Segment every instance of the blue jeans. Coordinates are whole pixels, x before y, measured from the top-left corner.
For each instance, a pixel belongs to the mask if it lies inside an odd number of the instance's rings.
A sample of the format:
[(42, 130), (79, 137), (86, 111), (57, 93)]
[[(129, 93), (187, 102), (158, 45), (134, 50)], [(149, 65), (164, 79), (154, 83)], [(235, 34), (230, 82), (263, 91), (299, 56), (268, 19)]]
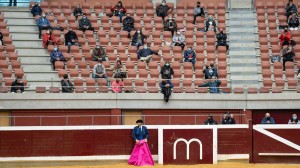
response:
[(194, 67), (195, 63), (195, 59), (190, 60), (188, 59), (184, 59), (184, 62), (191, 62), (193, 65)]
[(70, 53), (70, 49), (72, 45), (78, 45), (78, 43), (70, 42), (67, 43), (68, 49), (68, 53)]
[(115, 16), (119, 16), (120, 20), (120, 23), (122, 23), (122, 19), (123, 15), (122, 13), (116, 13)]
[(93, 76), (92, 74), (93, 78), (108, 78), (106, 77), (108, 76), (104, 75), (101, 77), (97, 76), (99, 75), (93, 74)]
[(137, 52), (139, 49), (139, 47), (145, 45), (142, 43), (132, 43), (132, 46), (136, 46), (137, 48)]

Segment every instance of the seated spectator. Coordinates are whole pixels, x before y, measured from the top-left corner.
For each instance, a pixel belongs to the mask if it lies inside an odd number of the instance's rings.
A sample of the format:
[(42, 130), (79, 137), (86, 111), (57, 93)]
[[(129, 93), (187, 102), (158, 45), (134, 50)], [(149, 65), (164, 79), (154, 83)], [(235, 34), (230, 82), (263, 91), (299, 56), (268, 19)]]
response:
[(230, 114), (230, 112), (226, 112), (224, 115), (223, 119), (222, 120), (222, 124), (226, 125), (229, 124), (235, 124), (235, 119), (233, 118), (233, 114)]
[(213, 31), (216, 32), (216, 23), (212, 15), (211, 14), (206, 22), (205, 31), (205, 32), (209, 31)]
[(31, 11), (31, 12), (34, 18), (36, 15), (41, 15), (42, 14), (42, 10), (38, 3), (39, 2), (35, 2), (35, 3), (32, 8)]
[(172, 77), (173, 74), (174, 76), (174, 72), (171, 66), (170, 65), (170, 64), (167, 60), (164, 65), (164, 66), (161, 67), (161, 73), (160, 71), (162, 79), (171, 79)]
[(176, 22), (174, 18), (172, 18), (172, 14), (169, 14), (169, 16), (165, 23), (164, 24), (164, 31), (171, 31), (172, 37), (174, 36), (174, 31), (177, 31), (177, 26)]
[(53, 66), (53, 70), (57, 69), (55, 67), (55, 62), (58, 61), (67, 61), (63, 56), (62, 52), (61, 52), (57, 46), (55, 45), (53, 50), (51, 51), (50, 56), (51, 57), (50, 62), (51, 62)]
[(81, 16), (83, 14), (82, 9), (80, 6), (80, 4), (77, 4), (76, 8), (74, 9), (73, 14), (76, 18), (77, 21), (78, 16)]
[(126, 78), (126, 69), (123, 65), (121, 61), (122, 60), (117, 60), (115, 65), (114, 66), (111, 70), (113, 70), (113, 78), (122, 78), (120, 79)]
[(264, 118), (262, 119), (261, 124), (275, 124), (275, 120), (271, 117), (269, 113), (266, 113)]
[(124, 87), (124, 84), (120, 78), (115, 78), (117, 79), (113, 82), (112, 83), (112, 90), (114, 93), (118, 93), (122, 92), (122, 88)]
[(47, 45), (56, 45), (57, 43), (57, 41), (54, 35), (53, 35), (51, 30), (47, 30), (46, 34), (44, 34), (43, 39), (43, 47), (46, 48), (49, 46)]
[(106, 61), (106, 52), (104, 48), (98, 44), (97, 44), (95, 48), (93, 49), (92, 54), (93, 61), (97, 61), (101, 59), (102, 61)]
[(166, 80), (164, 78), (160, 84), (161, 91), (164, 96), (165, 103), (166, 101), (167, 103), (172, 92), (172, 89), (174, 86), (171, 81), (172, 80)]
[(220, 29), (220, 31), (217, 35), (216, 37), (217, 39), (216, 51), (218, 48), (218, 46), (226, 46), (226, 50), (230, 49), (229, 48), (229, 44), (228, 46), (226, 39), (227, 41), (227, 35), (223, 29)]
[(154, 51), (153, 51), (149, 48), (148, 48), (147, 44), (144, 44), (144, 45), (143, 49), (140, 49), (137, 54), (139, 60), (143, 62), (143, 61), (147, 61), (145, 62), (149, 63), (151, 59), (153, 54), (158, 55), (158, 52)]
[(219, 87), (221, 83), (221, 81), (215, 78), (217, 77), (213, 76), (212, 77), (212, 78), (207, 80), (209, 81), (205, 83), (198, 86), (199, 87), (209, 87), (210, 93), (220, 93), (220, 91)]
[(185, 44), (185, 36), (180, 33), (182, 32), (178, 31), (177, 31), (176, 35), (174, 35), (172, 39), (173, 43), (173, 46), (181, 46), (182, 50), (184, 50)]
[(287, 61), (294, 62), (295, 52), (293, 48), (294, 47), (289, 46), (291, 45), (286, 45), (286, 47), (282, 49), (281, 54), (283, 58), (283, 71), (285, 71), (285, 64)]
[(163, 23), (166, 16), (167, 16), (169, 11), (171, 8), (166, 4), (166, 0), (163, 0), (162, 3), (163, 4), (158, 5), (156, 8), (156, 13), (158, 17), (162, 17), (162, 18)]
[(70, 80), (68, 78), (68, 74), (64, 74), (66, 75), (63, 75), (63, 79), (61, 80), (62, 92), (63, 93), (73, 93), (75, 88), (74, 87), (74, 86)]
[(218, 77), (218, 70), (214, 67), (214, 63), (210, 63), (210, 65), (206, 65), (206, 67), (203, 71), (204, 75), (205, 75), (205, 79), (211, 79), (214, 75), (217, 79)]
[(289, 32), (287, 28), (285, 28), (283, 32), (281, 32), (280, 36), (279, 34), (280, 44), (281, 46), (290, 44), (291, 39), (291, 35), (290, 30)]
[(296, 6), (293, 2), (293, 0), (289, 0), (285, 8), (286, 14), (285, 14), (287, 18), (287, 23), (290, 16), (291, 15), (294, 13), (299, 13), (297, 11), (297, 7)]
[(50, 25), (50, 23), (48, 19), (47, 20), (46, 15), (43, 11), (42, 13), (42, 16), (41, 17), (37, 19), (37, 25), (39, 29), (39, 37), (41, 40), (41, 34), (42, 30), (45, 30), (52, 29)]
[(197, 3), (197, 7), (194, 8), (194, 17), (193, 24), (197, 23), (196, 22), (196, 17), (200, 16), (201, 17), (205, 17), (204, 9), (201, 5), (201, 3), (199, 0)]
[(144, 45), (146, 41), (146, 37), (147, 38), (142, 32), (142, 30), (137, 30), (133, 36), (131, 44), (133, 46), (137, 46), (137, 52), (139, 48), (139, 47)]
[(0, 45), (5, 45), (3, 41), (3, 37), (4, 37), (0, 28)]
[(120, 18), (120, 23), (122, 23), (122, 18), (125, 14), (126, 13), (126, 9), (123, 5), (121, 1), (119, 1), (116, 6), (111, 8), (111, 12), (112, 11), (114, 16), (119, 16)]
[(98, 64), (94, 65), (93, 70), (93, 78), (107, 78), (106, 74), (106, 70), (104, 64), (103, 66), (102, 61), (100, 58), (98, 61)]
[(127, 15), (125, 19), (123, 21), (123, 29), (124, 31), (128, 31), (128, 38), (132, 38), (130, 36), (130, 32), (134, 30), (134, 22), (135, 22), (134, 18), (130, 16), (130, 13), (127, 13)]
[(184, 53), (184, 62), (191, 62), (193, 64), (193, 68), (194, 67), (196, 60), (196, 53), (195, 53), (193, 49), (192, 51), (192, 47), (188, 47), (186, 51)]
[(12, 82), (11, 87), (11, 93), (16, 93), (20, 92), (21, 93), (25, 93), (24, 90), (24, 85), (21, 77), (19, 76)]
[(288, 122), (288, 124), (300, 124), (300, 120), (298, 119), (296, 114), (293, 114), (292, 117)]
[(299, 20), (295, 13), (293, 13), (288, 22), (289, 28), (291, 31), (296, 30), (298, 30), (299, 24)]
[(211, 114), (209, 114), (208, 118), (205, 122), (204, 120), (204, 125), (217, 125), (217, 121), (213, 119), (213, 115)]
[(76, 32), (73, 31), (71, 27), (69, 27), (68, 31), (65, 35), (65, 45), (68, 46), (68, 53), (70, 53), (71, 46), (74, 45), (78, 45), (78, 38)]
[(90, 30), (94, 32), (94, 28), (93, 28), (91, 23), (90, 21), (86, 16), (86, 14), (83, 14), (83, 17), (80, 19), (79, 24), (79, 30), (82, 30), (84, 33), (86, 30)]

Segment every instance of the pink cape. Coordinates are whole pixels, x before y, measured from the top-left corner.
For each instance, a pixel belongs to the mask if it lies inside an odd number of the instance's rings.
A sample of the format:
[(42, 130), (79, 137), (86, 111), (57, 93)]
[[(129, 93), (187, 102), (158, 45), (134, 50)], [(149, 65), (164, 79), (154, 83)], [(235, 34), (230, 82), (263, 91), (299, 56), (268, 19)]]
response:
[(129, 165), (140, 166), (153, 166), (154, 164), (154, 162), (149, 148), (147, 143), (143, 140), (140, 140), (138, 144), (135, 144), (135, 146), (129, 159), (128, 162)]

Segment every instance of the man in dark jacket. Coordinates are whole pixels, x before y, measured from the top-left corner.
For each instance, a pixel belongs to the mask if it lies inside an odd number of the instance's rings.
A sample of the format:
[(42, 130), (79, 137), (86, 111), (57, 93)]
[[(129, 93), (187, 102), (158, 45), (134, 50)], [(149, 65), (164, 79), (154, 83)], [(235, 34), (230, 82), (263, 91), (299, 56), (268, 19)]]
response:
[(161, 67), (161, 75), (162, 79), (171, 79), (172, 77), (173, 74), (174, 76), (174, 72), (171, 66), (170, 67), (170, 63), (167, 61), (166, 61), (164, 66)]
[(104, 48), (98, 44), (97, 44), (95, 48), (93, 49), (92, 53), (93, 61), (98, 61), (100, 58), (102, 61), (106, 61), (106, 52)]
[(170, 80), (162, 80), (162, 82), (160, 84), (161, 91), (164, 96), (164, 99), (167, 103), (168, 101), (172, 91), (172, 89), (174, 86)]
[(217, 121), (213, 119), (213, 115), (211, 114), (209, 114), (208, 118), (205, 122), (204, 120), (204, 125), (217, 125)]
[(83, 14), (82, 9), (80, 6), (80, 4), (77, 4), (76, 8), (74, 9), (73, 13), (76, 18), (77, 21), (78, 16), (81, 16)]
[(289, 27), (291, 31), (294, 30), (298, 30), (299, 24), (299, 20), (297, 16), (296, 17), (296, 13), (293, 13), (288, 22)]
[(191, 62), (193, 65), (194, 67), (196, 60), (196, 54), (192, 49), (192, 47), (188, 47), (188, 48), (184, 53), (184, 62)]
[(24, 85), (21, 77), (18, 76), (15, 80), (15, 81), (12, 82), (11, 87), (11, 93), (18, 93), (16, 92), (24, 93)]
[(130, 32), (134, 30), (134, 22), (135, 22), (134, 18), (130, 16), (130, 13), (127, 13), (127, 15), (125, 19), (123, 21), (123, 29), (124, 31), (128, 31), (128, 38), (132, 38), (130, 36)]
[(168, 14), (168, 12), (171, 8), (167, 5), (165, 0), (163, 0), (162, 3), (163, 4), (158, 5), (156, 9), (156, 12), (157, 16), (162, 17), (162, 21), (164, 22), (165, 15), (166, 17)]
[(226, 112), (222, 120), (222, 124), (226, 125), (231, 124), (235, 124), (235, 119), (234, 119), (232, 114), (229, 113), (231, 112)]
[(286, 14), (285, 14), (287, 17), (287, 23), (288, 21), (288, 20), (291, 14), (292, 15), (294, 13), (299, 13), (297, 11), (297, 7), (296, 6), (293, 2), (293, 0), (289, 0), (289, 1), (286, 6), (285, 8)]
[(275, 124), (275, 122), (274, 118), (270, 116), (270, 113), (266, 113), (264, 118), (262, 119), (261, 124)]
[(79, 24), (79, 30), (82, 30), (84, 33), (87, 29), (88, 30), (94, 31), (94, 29), (91, 24), (90, 20), (86, 17), (86, 14), (83, 14), (83, 17), (80, 19)]
[(42, 10), (38, 3), (39, 2), (35, 2), (34, 6), (32, 7), (31, 12), (34, 18), (36, 15), (41, 15), (42, 14)]
[(216, 32), (216, 22), (214, 20), (212, 15), (211, 15), (208, 17), (208, 21), (207, 19), (205, 26), (206, 24), (205, 31), (205, 32), (210, 31), (214, 30), (212, 31)]
[(213, 77), (214, 75), (217, 79), (218, 77), (218, 70), (214, 67), (214, 63), (210, 63), (212, 64), (206, 66), (206, 69), (203, 70), (204, 76), (205, 74), (205, 79), (209, 79)]
[(295, 52), (292, 46), (288, 45), (285, 46), (287, 47), (282, 49), (282, 54), (281, 52), (283, 59), (283, 71), (285, 71), (285, 66), (286, 62), (294, 62)]
[(153, 51), (149, 48), (148, 47), (146, 43), (143, 48), (144, 49), (140, 49), (137, 54), (139, 60), (140, 59), (142, 61), (146, 61), (148, 64), (151, 59), (153, 54), (158, 55), (158, 52), (154, 51)]
[(200, 16), (201, 17), (205, 17), (204, 9), (201, 5), (201, 2), (199, 1), (198, 0), (197, 5), (194, 9), (194, 17), (193, 24), (197, 23), (196, 22), (196, 17)]
[(174, 32), (177, 31), (177, 25), (175, 20), (174, 19), (173, 17), (172, 19), (172, 14), (169, 14), (167, 21), (164, 23), (164, 31), (171, 31), (172, 37), (174, 36)]
[(69, 31), (65, 34), (65, 45), (68, 46), (68, 53), (70, 53), (71, 44), (72, 45), (78, 45), (78, 38), (76, 32), (73, 31), (71, 27), (67, 30)]
[(226, 39), (227, 41), (227, 35), (223, 29), (220, 29), (220, 31), (217, 35), (216, 38), (217, 36), (217, 40), (216, 51), (218, 48), (218, 46), (226, 46), (226, 50), (230, 49), (229, 48), (229, 44), (228, 46)]
[(75, 88), (74, 87), (74, 86), (68, 78), (68, 74), (65, 74), (63, 77), (62, 81), (61, 79), (62, 93), (73, 93)]
[(46, 15), (43, 11), (42, 13), (42, 16), (39, 18), (38, 18), (36, 22), (39, 29), (39, 37), (41, 40), (41, 34), (42, 30), (45, 30), (52, 29), (50, 25), (50, 23), (48, 19), (47, 20)]
[(216, 79), (215, 75), (214, 77), (213, 75), (211, 79), (210, 78), (208, 82), (200, 85), (197, 87), (209, 87), (210, 93), (220, 93), (219, 85), (221, 84), (221, 81)]
[(133, 36), (131, 44), (132, 46), (136, 46), (137, 48), (137, 52), (139, 48), (139, 47), (144, 45), (145, 41), (146, 43), (146, 38), (147, 38), (142, 32), (142, 30), (138, 29)]
[(55, 62), (58, 61), (66, 61), (66, 60), (63, 56), (62, 52), (59, 50), (57, 46), (54, 46), (54, 49), (51, 51), (50, 56), (51, 57), (50, 61), (53, 65), (53, 69), (55, 70)]

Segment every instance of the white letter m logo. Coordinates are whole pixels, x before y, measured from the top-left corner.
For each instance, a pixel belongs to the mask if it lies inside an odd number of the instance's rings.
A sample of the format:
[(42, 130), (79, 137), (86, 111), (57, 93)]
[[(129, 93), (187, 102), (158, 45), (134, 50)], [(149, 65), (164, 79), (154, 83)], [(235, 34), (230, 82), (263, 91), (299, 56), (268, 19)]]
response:
[(195, 142), (193, 141), (198, 142), (200, 150), (200, 160), (202, 160), (202, 143), (199, 139), (193, 138), (188, 141), (187, 140), (183, 138), (181, 138), (177, 139), (174, 143), (173, 148), (173, 159), (176, 160), (176, 151), (177, 151), (176, 149), (177, 143), (181, 141), (185, 142), (186, 146), (187, 144), (186, 155), (186, 159), (189, 160), (189, 159), (190, 143)]

